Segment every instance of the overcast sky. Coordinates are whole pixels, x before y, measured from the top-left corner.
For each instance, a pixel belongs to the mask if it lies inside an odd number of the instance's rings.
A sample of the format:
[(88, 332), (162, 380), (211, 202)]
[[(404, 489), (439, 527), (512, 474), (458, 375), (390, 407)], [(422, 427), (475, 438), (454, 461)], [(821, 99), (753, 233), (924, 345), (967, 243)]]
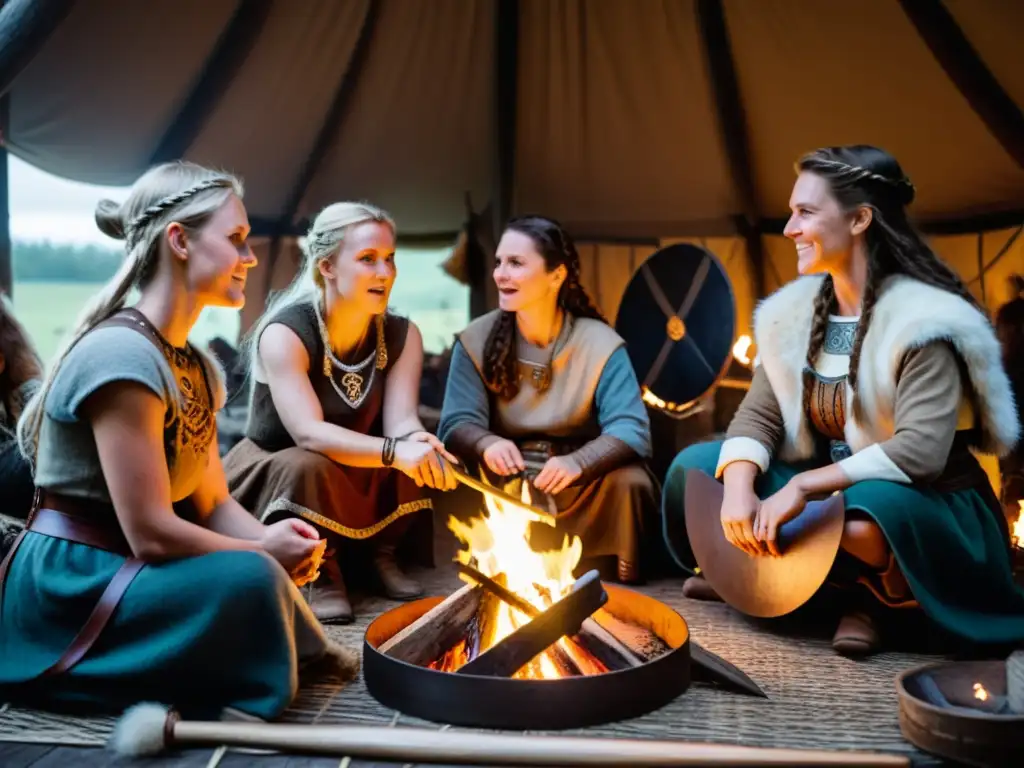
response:
[(117, 248), (120, 244), (102, 234), (97, 228), (93, 215), (97, 201), (105, 196), (120, 202), (127, 197), (127, 188), (114, 188), (95, 186), (64, 180), (41, 171), (9, 154), (9, 176), (12, 236), (17, 240), (48, 240), (52, 242), (86, 244), (92, 243)]

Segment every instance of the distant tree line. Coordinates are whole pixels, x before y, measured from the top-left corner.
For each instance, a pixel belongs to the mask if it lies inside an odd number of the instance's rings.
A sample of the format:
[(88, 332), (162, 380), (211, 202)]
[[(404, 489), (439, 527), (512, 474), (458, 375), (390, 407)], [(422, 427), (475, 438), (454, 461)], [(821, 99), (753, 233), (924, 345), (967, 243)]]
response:
[(75, 282), (91, 283), (104, 282), (113, 276), (120, 265), (124, 255), (122, 250), (94, 245), (83, 246), (38, 242), (14, 241), (12, 249), (13, 272), (15, 281)]

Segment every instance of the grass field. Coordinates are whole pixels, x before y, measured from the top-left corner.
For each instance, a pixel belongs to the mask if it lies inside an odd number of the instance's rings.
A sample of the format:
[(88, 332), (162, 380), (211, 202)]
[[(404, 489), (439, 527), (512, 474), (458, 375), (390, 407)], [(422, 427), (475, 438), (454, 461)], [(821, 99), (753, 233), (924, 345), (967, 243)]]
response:
[[(447, 255), (447, 251), (432, 250), (403, 252), (398, 255), (399, 277), (392, 292), (391, 305), (394, 311), (411, 317), (421, 330), (426, 350), (437, 353), (451, 344), (453, 335), (468, 323), (468, 290), (441, 271), (440, 264)], [(71, 329), (89, 298), (100, 288), (100, 284), (80, 283), (20, 281), (14, 285), (14, 306), (17, 316), (26, 327), (44, 360), (48, 362)], [(220, 336), (235, 344), (239, 330), (239, 311), (213, 308), (202, 313), (191, 337), (194, 343), (203, 344), (216, 336)]]

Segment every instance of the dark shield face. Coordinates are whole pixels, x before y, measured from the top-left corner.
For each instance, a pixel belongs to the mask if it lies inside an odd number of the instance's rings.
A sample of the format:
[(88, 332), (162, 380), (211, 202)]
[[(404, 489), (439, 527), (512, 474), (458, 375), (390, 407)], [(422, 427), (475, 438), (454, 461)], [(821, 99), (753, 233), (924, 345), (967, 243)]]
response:
[(676, 244), (659, 250), (640, 266), (625, 290), (615, 323), (616, 331), (625, 339), (628, 353), (641, 385), (662, 401), (683, 405), (702, 397), (717, 383), (729, 365), (735, 333), (735, 302), (731, 284), (721, 263), (706, 249), (687, 244)]

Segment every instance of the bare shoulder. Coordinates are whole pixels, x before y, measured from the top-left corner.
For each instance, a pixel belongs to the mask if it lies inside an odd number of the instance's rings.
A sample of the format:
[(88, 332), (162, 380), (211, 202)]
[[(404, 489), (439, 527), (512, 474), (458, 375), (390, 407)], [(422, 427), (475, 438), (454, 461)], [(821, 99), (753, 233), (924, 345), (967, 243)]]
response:
[(263, 331), (259, 339), (259, 359), (262, 367), (266, 370), (287, 370), (297, 368), (308, 371), (309, 361), (309, 355), (306, 347), (296, 332), (288, 326), (280, 323), (271, 323)]

